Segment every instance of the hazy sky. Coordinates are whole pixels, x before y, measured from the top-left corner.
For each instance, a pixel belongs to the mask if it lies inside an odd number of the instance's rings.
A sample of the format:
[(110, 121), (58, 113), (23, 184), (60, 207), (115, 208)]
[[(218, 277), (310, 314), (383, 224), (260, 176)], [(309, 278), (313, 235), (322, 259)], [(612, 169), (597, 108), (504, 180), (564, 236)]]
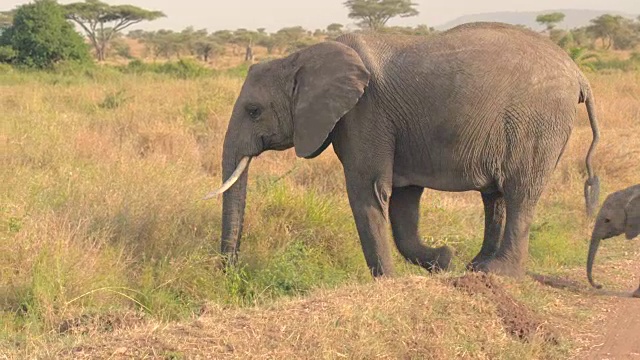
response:
[[(168, 17), (138, 26), (138, 28), (149, 29), (165, 28), (179, 30), (191, 25), (197, 28), (206, 28), (210, 30), (245, 28), (254, 29), (263, 27), (270, 31), (275, 31), (283, 27), (300, 25), (309, 29), (325, 28), (329, 24), (335, 22), (347, 25), (355, 22), (347, 17), (347, 11), (343, 4), (344, 0), (167, 0), (105, 0), (111, 4), (120, 4), (127, 3), (150, 9), (163, 11)], [(429, 0), (415, 0), (421, 13), (417, 16), (403, 19), (391, 20), (389, 24), (412, 26), (425, 23), (431, 26), (436, 26), (462, 15), (487, 12), (504, 11), (536, 11), (552, 9), (585, 9), (617, 11), (633, 14), (640, 14), (640, 0)], [(17, 5), (31, 2), (28, 0), (0, 0), (0, 11), (11, 9)], [(79, 0), (58, 0), (64, 4)]]

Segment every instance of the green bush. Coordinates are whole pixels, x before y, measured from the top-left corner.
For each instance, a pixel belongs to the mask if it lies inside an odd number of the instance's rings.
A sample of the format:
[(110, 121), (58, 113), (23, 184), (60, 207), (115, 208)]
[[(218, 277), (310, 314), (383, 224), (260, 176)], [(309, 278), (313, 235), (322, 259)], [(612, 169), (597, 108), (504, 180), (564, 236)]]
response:
[(119, 39), (115, 39), (117, 40), (112, 41), (111, 47), (113, 53), (118, 56), (127, 59), (134, 59), (134, 58), (131, 53), (131, 49), (129, 45), (123, 41)]
[(15, 50), (10, 46), (6, 45), (2, 46), (0, 46), (0, 63), (8, 63), (12, 62), (15, 58), (17, 54)]
[(596, 71), (607, 70), (635, 71), (640, 70), (640, 62), (638, 57), (632, 57), (626, 60), (618, 59), (600, 60), (593, 63), (593, 66)]
[(176, 62), (156, 63), (145, 63), (139, 60), (130, 61), (127, 66), (119, 67), (120, 71), (130, 74), (155, 73), (162, 74), (166, 74), (176, 78), (185, 79), (189, 79), (212, 75), (213, 71), (194, 60), (188, 59), (182, 59)]
[(98, 106), (103, 109), (107, 109), (112, 110), (120, 107), (126, 103), (130, 99), (126, 95), (125, 90), (119, 90), (119, 91), (112, 93), (107, 94), (102, 102)]
[[(71, 60), (82, 62), (87, 62), (90, 58), (88, 47), (81, 36), (65, 18), (63, 9), (55, 0), (36, 0), (35, 2), (19, 7), (15, 14), (12, 26), (4, 31), (0, 40), (0, 44), (11, 47), (15, 53), (12, 59), (13, 63), (35, 68), (49, 68), (60, 61)], [(5, 49), (5, 55), (12, 55)]]
[(250, 64), (248, 63), (243, 63), (235, 67), (227, 69), (221, 72), (225, 75), (234, 77), (245, 78), (247, 75)]
[(174, 78), (185, 79), (190, 79), (218, 75), (243, 78), (247, 75), (250, 64), (246, 62), (235, 67), (223, 70), (216, 70), (206, 67), (196, 60), (190, 59), (182, 59), (176, 62), (154, 63), (146, 63), (137, 59), (129, 62), (126, 66), (121, 66), (115, 67), (121, 72), (127, 74), (139, 74), (151, 73), (168, 75)]
[(172, 62), (164, 63), (160, 65), (160, 72), (172, 75), (178, 78), (187, 79), (191, 78), (195, 78), (212, 74), (212, 70), (202, 65), (194, 60), (186, 59), (182, 59), (177, 62)]

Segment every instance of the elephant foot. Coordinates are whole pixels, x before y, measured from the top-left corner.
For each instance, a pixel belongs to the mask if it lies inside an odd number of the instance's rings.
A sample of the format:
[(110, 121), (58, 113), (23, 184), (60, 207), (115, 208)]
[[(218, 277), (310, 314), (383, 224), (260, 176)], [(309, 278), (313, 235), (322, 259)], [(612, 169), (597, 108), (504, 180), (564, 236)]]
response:
[(636, 298), (640, 298), (640, 288), (638, 288), (632, 295), (632, 297)]
[(487, 255), (480, 253), (473, 258), (473, 260), (466, 265), (466, 269), (469, 271), (479, 271), (478, 268), (479, 264), (486, 262), (492, 259), (493, 255)]
[(454, 255), (453, 249), (447, 246), (443, 246), (441, 247), (432, 249), (433, 253), (431, 255), (429, 260), (420, 263), (420, 265), (430, 272), (437, 272), (448, 269), (450, 265), (452, 259)]
[(524, 273), (524, 269), (522, 265), (517, 262), (506, 259), (494, 257), (484, 261), (473, 265), (473, 270), (488, 273), (492, 273), (498, 275), (511, 277), (515, 278), (519, 278), (523, 277)]

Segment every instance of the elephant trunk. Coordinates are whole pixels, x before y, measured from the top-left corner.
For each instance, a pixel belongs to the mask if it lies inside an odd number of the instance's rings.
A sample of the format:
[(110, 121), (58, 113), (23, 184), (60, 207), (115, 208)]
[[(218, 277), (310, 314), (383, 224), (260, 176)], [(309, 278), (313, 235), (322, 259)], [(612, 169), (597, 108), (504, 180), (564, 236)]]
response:
[[(223, 194), (222, 230), (221, 237), (221, 252), (225, 256), (228, 263), (233, 264), (237, 259), (237, 253), (241, 236), (245, 209), (248, 173), (248, 166), (251, 158), (239, 156), (235, 145), (231, 143), (230, 138), (227, 134), (223, 151), (223, 159), (222, 163), (223, 173), (223, 179), (226, 179), (227, 186), (223, 186), (222, 190), (227, 187)], [(236, 177), (235, 183), (230, 182)]]
[(602, 239), (594, 234), (591, 239), (590, 246), (588, 254), (587, 267), (587, 275), (589, 283), (594, 287), (598, 289), (602, 288), (602, 285), (597, 284), (593, 281), (592, 274), (592, 270), (595, 257), (597, 251), (601, 240)]

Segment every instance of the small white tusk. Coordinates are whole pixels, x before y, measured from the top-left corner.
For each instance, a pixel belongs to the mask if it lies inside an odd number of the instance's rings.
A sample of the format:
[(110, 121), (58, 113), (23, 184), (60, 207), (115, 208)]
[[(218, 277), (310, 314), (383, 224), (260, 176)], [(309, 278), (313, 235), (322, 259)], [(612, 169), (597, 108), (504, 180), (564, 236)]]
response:
[(240, 177), (245, 170), (249, 163), (251, 159), (251, 157), (246, 156), (241, 159), (236, 168), (229, 178), (224, 182), (220, 188), (216, 190), (211, 192), (204, 197), (203, 200), (208, 200), (217, 196), (223, 193), (229, 189)]

